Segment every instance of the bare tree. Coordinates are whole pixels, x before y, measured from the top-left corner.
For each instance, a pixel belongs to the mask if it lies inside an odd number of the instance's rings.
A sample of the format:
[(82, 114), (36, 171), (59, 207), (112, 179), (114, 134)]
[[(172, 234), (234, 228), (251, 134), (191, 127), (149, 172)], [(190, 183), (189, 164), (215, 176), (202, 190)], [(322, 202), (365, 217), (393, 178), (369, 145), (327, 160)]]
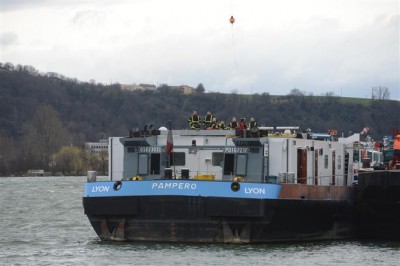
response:
[(99, 154), (99, 159), (101, 168), (98, 170), (101, 170), (101, 173), (106, 174), (108, 170), (108, 151), (101, 151)]
[(326, 92), (325, 95), (322, 96), (329, 97), (335, 97), (335, 93), (331, 91), (330, 92)]
[(8, 62), (6, 62), (3, 66), (3, 68), (10, 70), (14, 70), (14, 65), (12, 63)]
[(23, 71), (31, 75), (37, 75), (39, 74), (38, 70), (37, 70), (32, 66), (28, 65), (24, 65), (26, 66), (23, 66)]
[(42, 166), (46, 170), (48, 169), (50, 164), (52, 155), (58, 151), (62, 146), (68, 144), (69, 134), (59, 119), (57, 111), (50, 106), (42, 106), (37, 110), (31, 121), (29, 121), (25, 128), (25, 144), (27, 157), (33, 156), (37, 156), (37, 159), (41, 162)]
[(383, 100), (389, 100), (390, 98), (390, 92), (388, 88), (386, 87), (382, 87), (378, 86), (380, 87), (372, 87), (372, 99)]
[(295, 89), (292, 89), (288, 95), (293, 96), (305, 96), (305, 92), (304, 92), (297, 88), (293, 88)]
[(8, 137), (3, 130), (0, 130), (0, 175), (4, 176), (11, 173), (12, 171), (12, 162), (15, 161), (15, 155), (16, 157), (14, 143), (13, 139)]

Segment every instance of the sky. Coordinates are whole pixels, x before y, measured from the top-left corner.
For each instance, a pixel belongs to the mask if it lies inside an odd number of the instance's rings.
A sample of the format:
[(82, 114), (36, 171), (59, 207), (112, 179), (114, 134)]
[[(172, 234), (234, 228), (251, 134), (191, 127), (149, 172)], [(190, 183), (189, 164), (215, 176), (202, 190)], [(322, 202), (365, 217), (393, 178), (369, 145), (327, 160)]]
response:
[[(0, 0), (0, 62), (33, 66), (41, 72), (54, 72), (83, 81), (95, 80), (100, 83), (186, 85), (196, 87), (201, 83), (207, 92), (285, 95), (295, 88), (309, 95), (323, 95), (327, 93), (345, 97), (371, 98), (372, 87), (388, 88), (391, 100), (400, 100), (400, 0), (162, 0)], [(231, 24), (228, 19), (233, 15), (236, 23)]]

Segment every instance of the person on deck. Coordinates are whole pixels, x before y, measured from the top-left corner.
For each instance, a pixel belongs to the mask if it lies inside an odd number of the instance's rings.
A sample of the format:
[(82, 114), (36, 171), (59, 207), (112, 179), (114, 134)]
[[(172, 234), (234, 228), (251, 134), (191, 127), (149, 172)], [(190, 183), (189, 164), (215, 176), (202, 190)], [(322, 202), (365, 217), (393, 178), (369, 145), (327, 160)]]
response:
[(236, 135), (241, 137), (245, 137), (246, 136), (247, 128), (246, 124), (246, 120), (245, 118), (241, 118), (240, 122), (237, 128), (236, 129)]
[(389, 169), (400, 169), (400, 134), (397, 134), (395, 137), (394, 143), (393, 144), (393, 148), (394, 150), (392, 160), (390, 166), (389, 164)]
[(395, 140), (393, 144), (393, 149), (396, 150), (400, 151), (400, 134), (399, 134), (395, 136)]
[(189, 117), (188, 122), (189, 129), (192, 129), (197, 130), (195, 129), (200, 129), (201, 127), (200, 122), (201, 124), (200, 118), (197, 113), (197, 111), (193, 111), (193, 112), (192, 116)]
[(222, 122), (218, 123), (218, 129), (225, 130), (226, 128), (224, 122), (225, 121), (220, 121)]
[(209, 110), (206, 115), (205, 117), (204, 115), (203, 121), (203, 125), (204, 129), (206, 129), (212, 126), (211, 125), (211, 124), (213, 120), (213, 116)]
[(251, 130), (253, 128), (258, 128), (258, 125), (255, 120), (253, 116), (252, 118), (251, 116), (250, 121), (247, 126), (247, 128)]
[(253, 116), (252, 118), (251, 116), (250, 121), (247, 126), (247, 128), (250, 132), (252, 137), (258, 137), (259, 135), (258, 125)]
[(246, 119), (245, 118), (241, 118), (240, 122), (237, 128), (237, 130), (243, 130), (247, 129), (246, 123)]
[(213, 117), (212, 121), (208, 128), (209, 129), (218, 129), (218, 125), (217, 118)]
[(236, 119), (236, 117), (233, 117), (230, 123), (228, 124), (227, 129), (231, 129), (230, 130), (234, 129), (234, 130), (238, 127), (238, 123)]

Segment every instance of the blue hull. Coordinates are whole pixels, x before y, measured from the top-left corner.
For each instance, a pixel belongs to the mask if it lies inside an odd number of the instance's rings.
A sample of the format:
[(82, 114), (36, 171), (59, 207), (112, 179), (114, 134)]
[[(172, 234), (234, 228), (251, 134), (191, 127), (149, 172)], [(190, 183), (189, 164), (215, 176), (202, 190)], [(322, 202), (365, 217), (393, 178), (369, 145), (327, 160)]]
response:
[(110, 181), (102, 182), (89, 182), (85, 184), (84, 197), (110, 197), (133, 196), (190, 196), (213, 197), (236, 198), (261, 199), (278, 199), (281, 188), (281, 185), (277, 184), (261, 183), (250, 183), (228, 182), (209, 181), (187, 180), (150, 180), (148, 181), (118, 181), (114, 182)]
[(325, 200), (279, 199), (280, 192), (282, 187), (278, 184), (269, 184), (184, 180), (155, 180), (151, 181), (97, 182), (86, 184), (83, 200), (84, 210), (97, 234), (103, 240), (138, 241), (194, 242), (215, 243), (260, 243), (278, 241), (289, 241), (350, 238), (354, 236), (355, 212), (354, 202), (347, 200)]

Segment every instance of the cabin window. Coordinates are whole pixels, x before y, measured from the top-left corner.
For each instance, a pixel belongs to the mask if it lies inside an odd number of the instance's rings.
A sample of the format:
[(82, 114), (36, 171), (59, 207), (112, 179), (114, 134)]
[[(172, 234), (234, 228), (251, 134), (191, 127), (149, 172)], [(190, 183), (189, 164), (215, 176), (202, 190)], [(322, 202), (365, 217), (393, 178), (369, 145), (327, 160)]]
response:
[(345, 153), (345, 171), (346, 175), (348, 173), (349, 159), (349, 155), (350, 157), (349, 153)]
[(144, 175), (148, 174), (148, 154), (146, 153), (139, 153), (138, 158), (138, 174), (140, 175)]
[(236, 170), (236, 174), (242, 176), (246, 175), (247, 171), (247, 154), (238, 154), (237, 157), (237, 163)]
[(354, 150), (353, 155), (353, 161), (355, 161), (359, 162), (360, 161), (359, 157), (361, 157), (359, 155), (360, 151), (356, 150)]
[(223, 162), (223, 157), (224, 157), (222, 152), (215, 152), (213, 153), (212, 154), (212, 165), (215, 166), (221, 166)]
[(379, 158), (379, 154), (377, 153), (373, 153), (373, 161), (376, 162), (380, 162)]
[(172, 152), (170, 158), (170, 165), (180, 166), (184, 166), (185, 164), (185, 153), (183, 152)]
[(234, 172), (234, 161), (235, 157), (234, 154), (225, 154), (224, 159), (224, 175), (229, 175), (233, 176)]
[(340, 169), (341, 169), (342, 161), (341, 162), (341, 157), (342, 156), (338, 155), (337, 160), (337, 168)]
[(324, 155), (324, 168), (327, 169), (328, 167), (328, 163), (329, 161), (328, 162), (328, 158), (329, 160), (328, 155)]
[(160, 173), (160, 154), (151, 154), (150, 169), (150, 174), (155, 175), (159, 175)]

